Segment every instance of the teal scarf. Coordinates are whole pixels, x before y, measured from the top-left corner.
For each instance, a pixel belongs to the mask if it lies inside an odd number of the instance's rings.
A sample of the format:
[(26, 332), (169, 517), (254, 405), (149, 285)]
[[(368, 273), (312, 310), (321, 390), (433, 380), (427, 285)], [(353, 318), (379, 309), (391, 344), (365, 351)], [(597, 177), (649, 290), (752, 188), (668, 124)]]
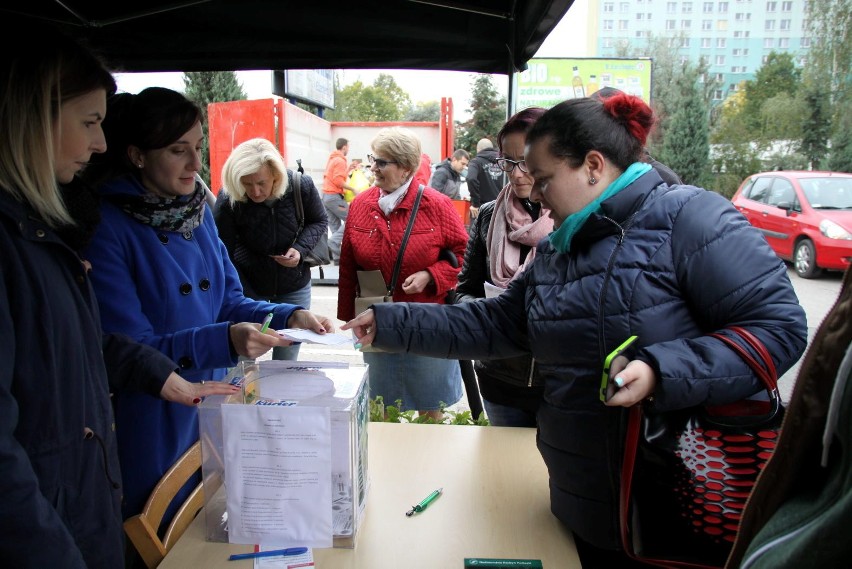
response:
[(651, 169), (651, 164), (636, 162), (631, 165), (594, 200), (580, 211), (568, 216), (557, 230), (549, 234), (548, 239), (556, 250), (561, 253), (569, 252), (572, 239), (590, 216), (601, 211), (601, 203), (625, 188), (642, 175)]

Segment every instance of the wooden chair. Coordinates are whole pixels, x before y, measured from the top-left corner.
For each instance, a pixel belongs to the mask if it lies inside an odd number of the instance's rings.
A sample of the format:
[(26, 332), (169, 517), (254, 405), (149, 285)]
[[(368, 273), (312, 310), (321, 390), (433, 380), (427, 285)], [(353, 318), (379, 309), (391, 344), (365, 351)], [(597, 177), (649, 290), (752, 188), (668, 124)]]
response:
[(204, 504), (204, 492), (203, 483), (198, 485), (176, 512), (168, 526), (161, 541), (157, 531), (161, 524), (165, 513), (177, 493), (184, 485), (201, 467), (201, 445), (200, 440), (190, 447), (163, 476), (153, 491), (141, 513), (124, 521), (124, 530), (149, 569), (153, 569), (157, 567), (171, 548), (182, 535)]

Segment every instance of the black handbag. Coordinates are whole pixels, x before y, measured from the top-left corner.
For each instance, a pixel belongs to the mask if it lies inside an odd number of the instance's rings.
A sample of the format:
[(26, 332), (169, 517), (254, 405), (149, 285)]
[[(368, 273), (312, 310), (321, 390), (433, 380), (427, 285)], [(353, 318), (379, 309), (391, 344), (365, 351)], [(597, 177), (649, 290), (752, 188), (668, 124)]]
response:
[(777, 387), (777, 375), (773, 361), (764, 345), (748, 331), (739, 327), (726, 328), (746, 344), (748, 349), (729, 335), (715, 333), (710, 335), (724, 342), (745, 360), (765, 385), (765, 393), (727, 405), (697, 407), (665, 413), (644, 413), (641, 404), (630, 408), (622, 469), (619, 515), (621, 541), (626, 553), (634, 559), (653, 565), (682, 568), (723, 568), (737, 534), (741, 513), (759, 475), (775, 447), (785, 411)]
[[(314, 247), (303, 256), (302, 263), (308, 267), (320, 267), (331, 263), (330, 251), (328, 244), (328, 233), (327, 229), (320, 237)], [(293, 192), (295, 204), (298, 227), (296, 238), (300, 235), (304, 227), (304, 212), (301, 193), (301, 174), (298, 170), (293, 173)]]

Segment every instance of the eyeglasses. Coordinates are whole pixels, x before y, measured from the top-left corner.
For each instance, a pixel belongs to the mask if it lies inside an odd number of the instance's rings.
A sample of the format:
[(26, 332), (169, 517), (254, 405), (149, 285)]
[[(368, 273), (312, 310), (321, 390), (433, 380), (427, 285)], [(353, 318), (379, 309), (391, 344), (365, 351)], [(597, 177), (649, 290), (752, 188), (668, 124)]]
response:
[(398, 162), (390, 160), (387, 160), (376, 158), (371, 154), (368, 154), (367, 158), (369, 163), (371, 167), (375, 166), (379, 169), (383, 169), (390, 164), (398, 164)]
[(497, 159), (497, 164), (499, 168), (503, 171), (507, 173), (511, 173), (516, 166), (524, 173), (529, 173), (529, 170), (525, 161), (525, 160), (517, 161), (502, 157)]

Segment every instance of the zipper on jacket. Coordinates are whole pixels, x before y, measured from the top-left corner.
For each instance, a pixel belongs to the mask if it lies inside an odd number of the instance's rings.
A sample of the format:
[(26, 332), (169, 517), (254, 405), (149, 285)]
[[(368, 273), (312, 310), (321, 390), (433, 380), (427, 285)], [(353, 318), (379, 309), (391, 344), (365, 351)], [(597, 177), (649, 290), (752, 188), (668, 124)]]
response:
[(528, 378), (527, 387), (532, 389), (533, 385), (533, 381), (536, 362), (535, 358), (532, 358), (531, 361), (530, 370)]
[(113, 479), (109, 470), (108, 456), (105, 444), (101, 437), (88, 427), (84, 427), (84, 439), (89, 440), (94, 439), (99, 445), (101, 449), (103, 458), (103, 466), (106, 477), (109, 482), (114, 489), (119, 489), (121, 485)]
[(604, 310), (604, 301), (610, 280), (614, 261), (623, 243), (626, 231), (627, 230), (615, 221), (607, 217), (603, 218), (613, 223), (619, 230), (619, 234), (616, 246), (609, 258), (604, 281), (602, 285), (599, 300), (598, 320), (599, 324), (599, 361), (603, 361), (606, 356), (606, 347), (605, 330), (603, 314)]

